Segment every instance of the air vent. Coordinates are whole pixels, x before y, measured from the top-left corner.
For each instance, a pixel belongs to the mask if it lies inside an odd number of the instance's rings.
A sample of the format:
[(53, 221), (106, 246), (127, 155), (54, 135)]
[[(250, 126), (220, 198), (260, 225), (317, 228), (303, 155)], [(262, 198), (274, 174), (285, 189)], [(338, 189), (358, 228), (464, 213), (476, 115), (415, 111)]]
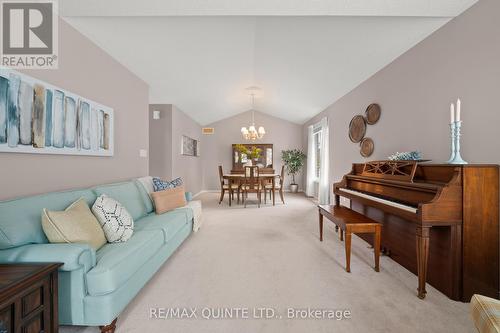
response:
[(206, 128), (202, 128), (202, 133), (205, 135), (210, 135), (214, 134), (214, 128), (208, 127), (204, 127)]

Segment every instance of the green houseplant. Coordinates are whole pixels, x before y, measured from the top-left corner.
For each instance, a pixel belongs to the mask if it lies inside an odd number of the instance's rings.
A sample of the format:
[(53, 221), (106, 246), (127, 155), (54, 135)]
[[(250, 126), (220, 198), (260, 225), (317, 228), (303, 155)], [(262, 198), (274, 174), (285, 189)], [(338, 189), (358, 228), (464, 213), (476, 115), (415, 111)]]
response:
[(295, 175), (300, 171), (304, 164), (304, 162), (307, 156), (302, 151), (297, 149), (291, 150), (283, 150), (281, 153), (282, 161), (284, 162), (287, 174), (292, 176), (292, 182), (290, 185), (290, 191), (296, 193), (298, 190), (298, 186), (295, 181)]

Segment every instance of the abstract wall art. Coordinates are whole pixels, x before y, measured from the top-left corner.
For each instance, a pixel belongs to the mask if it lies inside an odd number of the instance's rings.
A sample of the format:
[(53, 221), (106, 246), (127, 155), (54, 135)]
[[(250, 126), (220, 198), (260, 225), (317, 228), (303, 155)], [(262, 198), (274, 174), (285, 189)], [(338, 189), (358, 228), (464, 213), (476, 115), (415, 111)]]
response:
[(195, 139), (193, 139), (187, 136), (183, 135), (182, 138), (181, 153), (182, 155), (193, 156), (197, 157), (200, 156), (199, 153), (199, 141)]
[(7, 69), (0, 69), (0, 152), (79, 155), (112, 156), (114, 151), (114, 120), (113, 109), (21, 73)]

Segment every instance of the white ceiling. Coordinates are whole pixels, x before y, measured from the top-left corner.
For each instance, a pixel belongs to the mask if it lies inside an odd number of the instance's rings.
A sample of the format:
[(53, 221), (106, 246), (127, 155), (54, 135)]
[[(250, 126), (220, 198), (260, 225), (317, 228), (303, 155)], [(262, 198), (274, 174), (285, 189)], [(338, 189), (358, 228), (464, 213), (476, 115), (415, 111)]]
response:
[[(231, 14), (256, 13), (256, 9), (249, 9), (247, 0), (213, 0), (211, 8), (206, 1), (192, 0), (163, 1), (157, 0), (139, 1), (97, 0), (78, 1), (66, 0), (61, 3), (62, 17), (136, 74), (150, 85), (150, 103), (174, 104), (203, 125), (246, 111), (252, 106), (244, 88), (254, 85), (262, 87), (262, 93), (256, 100), (256, 108), (260, 111), (298, 123), (303, 123), (331, 104), (458, 14), (477, 0), (334, 0), (309, 0), (313, 5), (300, 16), (286, 16), (300, 14), (306, 1), (255, 0), (251, 2), (261, 13), (285, 16), (235, 16)], [(199, 16), (162, 16), (171, 14), (182, 15), (194, 14)], [(330, 16), (314, 16), (323, 11)], [(369, 16), (349, 16), (353, 14), (362, 13)], [(142, 17), (150, 14), (152, 9), (156, 16)]]

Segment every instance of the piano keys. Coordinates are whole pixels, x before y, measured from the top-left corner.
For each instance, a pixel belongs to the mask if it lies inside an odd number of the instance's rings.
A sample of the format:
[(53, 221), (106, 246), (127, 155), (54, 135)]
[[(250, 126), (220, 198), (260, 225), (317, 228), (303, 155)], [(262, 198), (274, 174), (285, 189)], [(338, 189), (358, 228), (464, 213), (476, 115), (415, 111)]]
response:
[[(499, 165), (458, 165), (418, 163), (414, 161), (376, 161), (363, 164), (355, 163), (350, 173), (346, 174), (341, 182), (334, 184), (335, 203), (340, 204), (340, 196), (350, 199), (351, 208), (383, 224), (381, 250), (394, 260), (418, 276), (417, 296), (424, 299), (426, 292), (426, 282), (442, 292), (452, 299), (468, 302), (473, 294), (477, 293), (498, 299), (500, 295), (499, 264)], [(361, 236), (372, 244), (371, 236)]]
[(339, 191), (350, 194), (356, 197), (363, 198), (381, 203), (390, 206), (407, 211), (411, 213), (416, 214), (418, 209), (412, 206), (400, 204), (396, 202), (389, 200), (383, 199), (376, 196), (369, 195), (359, 191), (355, 191), (347, 189), (341, 188), (340, 187)]

